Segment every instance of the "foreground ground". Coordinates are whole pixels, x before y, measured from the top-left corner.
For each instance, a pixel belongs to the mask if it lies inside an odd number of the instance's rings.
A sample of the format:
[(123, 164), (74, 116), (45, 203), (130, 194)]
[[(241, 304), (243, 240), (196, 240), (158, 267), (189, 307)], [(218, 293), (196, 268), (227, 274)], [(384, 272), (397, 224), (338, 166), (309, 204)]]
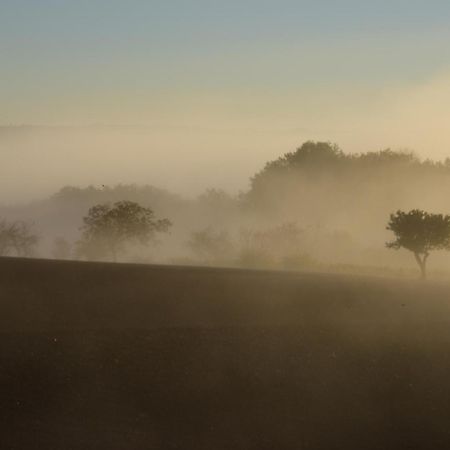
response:
[(41, 261), (35, 260), (0, 259), (0, 449), (122, 450), (167, 449), (205, 450), (324, 449), (450, 449), (450, 285), (328, 275)]

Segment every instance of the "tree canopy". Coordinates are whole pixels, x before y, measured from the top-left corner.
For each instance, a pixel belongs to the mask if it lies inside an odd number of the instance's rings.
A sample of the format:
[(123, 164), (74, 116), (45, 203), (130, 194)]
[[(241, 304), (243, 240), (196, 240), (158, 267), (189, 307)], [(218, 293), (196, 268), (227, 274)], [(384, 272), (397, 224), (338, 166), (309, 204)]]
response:
[(450, 216), (439, 214), (431, 214), (418, 209), (415, 209), (408, 212), (398, 210), (395, 214), (391, 214), (387, 229), (393, 232), (395, 236), (394, 240), (386, 244), (388, 248), (396, 249), (405, 248), (413, 253), (421, 270), (422, 277), (426, 278), (426, 265), (430, 252), (434, 250), (450, 249)]
[(127, 245), (134, 243), (146, 245), (155, 240), (156, 233), (167, 232), (171, 225), (169, 219), (155, 219), (153, 211), (149, 208), (144, 207), (135, 202), (129, 201), (120, 201), (112, 205), (108, 203), (96, 205), (90, 208), (87, 215), (83, 218), (82, 237), (78, 244), (78, 252), (88, 258), (110, 256), (116, 261), (118, 255), (124, 251)]

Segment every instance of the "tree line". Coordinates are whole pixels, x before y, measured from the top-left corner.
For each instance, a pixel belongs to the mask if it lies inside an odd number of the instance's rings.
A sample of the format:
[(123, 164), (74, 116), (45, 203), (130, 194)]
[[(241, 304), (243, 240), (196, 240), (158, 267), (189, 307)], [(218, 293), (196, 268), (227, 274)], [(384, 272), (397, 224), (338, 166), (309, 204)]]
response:
[[(391, 215), (387, 227), (396, 237), (386, 247), (393, 249), (403, 248), (412, 252), (422, 275), (426, 276), (427, 262), (431, 251), (448, 249), (448, 216), (426, 212), (432, 194), (439, 202), (431, 206), (434, 211), (443, 208), (446, 192), (450, 193), (450, 159), (440, 162), (422, 161), (412, 153), (387, 150), (357, 154), (346, 154), (336, 145), (324, 142), (306, 142), (296, 150), (267, 163), (263, 169), (251, 178), (249, 190), (233, 197), (220, 190), (210, 189), (195, 200), (189, 200), (154, 187), (123, 186), (81, 189), (67, 186), (52, 197), (50, 202), (35, 205), (36, 211), (54, 211), (65, 228), (72, 227), (70, 242), (62, 237), (55, 238), (52, 253), (57, 258), (120, 260), (129, 247), (157, 245), (160, 236), (189, 231), (189, 238), (184, 238), (184, 244), (201, 264), (226, 264), (233, 260), (244, 266), (273, 267), (297, 267), (314, 265), (314, 256), (309, 254), (306, 245), (315, 246), (319, 240), (324, 248), (338, 245), (345, 252), (346, 236), (358, 236), (359, 240), (374, 241), (381, 249), (380, 238), (384, 241), (383, 226), (390, 211), (399, 210)], [(21, 220), (0, 222), (0, 255), (34, 256), (39, 239), (31, 224)], [(342, 234), (325, 240), (323, 233), (318, 240), (309, 229), (323, 227), (324, 223)], [(403, 206), (415, 204), (426, 208), (409, 210)], [(239, 227), (238, 231), (230, 232), (231, 226)], [(161, 219), (153, 212), (158, 211)]]
[[(118, 256), (125, 251), (127, 246), (134, 243), (145, 246), (155, 243), (158, 233), (167, 233), (172, 225), (169, 219), (157, 219), (151, 209), (130, 201), (121, 201), (113, 204), (101, 204), (91, 207), (83, 219), (82, 234), (77, 244), (76, 254), (89, 260), (104, 257), (117, 261)], [(386, 228), (394, 233), (395, 240), (386, 243), (386, 247), (397, 250), (403, 248), (412, 252), (419, 267), (422, 278), (426, 278), (426, 265), (431, 252), (437, 250), (450, 250), (450, 216), (430, 213), (417, 209), (407, 212), (401, 211), (391, 214)], [(263, 253), (274, 241), (286, 247), (296, 246), (300, 229), (292, 222), (264, 232), (257, 232), (250, 230), (243, 230), (241, 236), (244, 246), (243, 258), (260, 258)], [(0, 256), (32, 256), (39, 237), (33, 234), (29, 225), (23, 222), (9, 223), (3, 220), (0, 224)], [(231, 252), (231, 243), (227, 232), (216, 232), (209, 227), (192, 233), (189, 245), (198, 256), (209, 262), (217, 262)], [(60, 257), (70, 256), (69, 244), (61, 238), (55, 242)]]

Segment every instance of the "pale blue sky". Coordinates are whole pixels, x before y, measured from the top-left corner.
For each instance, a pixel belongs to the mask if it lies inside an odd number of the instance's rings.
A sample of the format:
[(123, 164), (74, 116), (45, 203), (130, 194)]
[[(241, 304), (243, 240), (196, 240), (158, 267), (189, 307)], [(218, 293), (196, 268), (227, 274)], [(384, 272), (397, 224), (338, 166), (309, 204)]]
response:
[[(146, 122), (146, 117), (155, 117), (152, 109), (164, 102), (165, 95), (190, 98), (200, 92), (212, 95), (238, 95), (244, 91), (264, 91), (271, 95), (350, 84), (376, 88), (381, 86), (409, 84), (426, 79), (447, 69), (450, 64), (450, 2), (437, 0), (421, 1), (408, 0), (374, 1), (352, 0), (315, 1), (287, 0), (242, 0), (238, 1), (186, 0), (157, 1), (145, 0), (0, 0), (0, 55), (2, 62), (0, 123), (108, 122), (113, 119), (120, 122)], [(123, 106), (122, 114), (109, 114), (115, 98)], [(83, 110), (92, 112), (83, 122)]]

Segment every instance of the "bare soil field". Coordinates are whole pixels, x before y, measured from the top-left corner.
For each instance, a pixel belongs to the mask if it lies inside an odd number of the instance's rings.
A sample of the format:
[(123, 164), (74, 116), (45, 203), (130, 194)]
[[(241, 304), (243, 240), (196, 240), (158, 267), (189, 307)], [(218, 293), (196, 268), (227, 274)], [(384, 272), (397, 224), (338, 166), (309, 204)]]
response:
[(339, 275), (30, 260), (2, 258), (0, 264), (0, 449), (11, 450), (124, 450), (171, 449), (194, 450), (337, 449), (354, 450), (450, 449), (450, 284)]

